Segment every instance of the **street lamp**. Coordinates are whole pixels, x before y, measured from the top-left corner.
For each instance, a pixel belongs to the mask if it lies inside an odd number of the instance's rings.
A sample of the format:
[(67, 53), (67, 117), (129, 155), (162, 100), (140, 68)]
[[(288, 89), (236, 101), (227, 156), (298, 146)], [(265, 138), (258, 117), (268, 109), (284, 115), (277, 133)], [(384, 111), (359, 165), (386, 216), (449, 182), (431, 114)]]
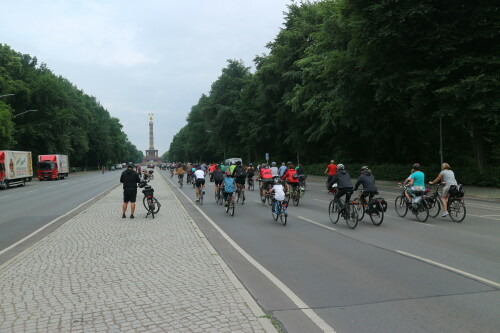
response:
[(0, 95), (0, 98), (9, 96), (13, 96), (15, 94), (7, 94), (3, 95)]
[(443, 163), (443, 146), (442, 129), (442, 118), (441, 114), (439, 120), (440, 134), (440, 151), (441, 167)]
[(30, 112), (36, 112), (39, 110), (29, 110), (25, 111), (16, 115), (15, 115), (11, 118), (15, 118), (23, 114)]

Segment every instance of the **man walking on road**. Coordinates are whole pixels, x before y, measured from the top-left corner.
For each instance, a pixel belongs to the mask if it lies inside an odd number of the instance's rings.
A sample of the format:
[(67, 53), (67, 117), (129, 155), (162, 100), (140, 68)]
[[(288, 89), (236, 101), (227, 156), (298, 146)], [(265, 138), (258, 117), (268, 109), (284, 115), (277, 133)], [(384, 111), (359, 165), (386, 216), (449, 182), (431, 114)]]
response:
[(131, 204), (131, 213), (130, 218), (134, 218), (135, 206), (136, 199), (137, 193), (137, 184), (141, 181), (138, 173), (133, 170), (133, 163), (129, 163), (126, 170), (121, 173), (120, 182), (123, 183), (123, 187), (124, 199), (122, 207), (122, 218), (126, 218), (126, 212), (129, 201)]

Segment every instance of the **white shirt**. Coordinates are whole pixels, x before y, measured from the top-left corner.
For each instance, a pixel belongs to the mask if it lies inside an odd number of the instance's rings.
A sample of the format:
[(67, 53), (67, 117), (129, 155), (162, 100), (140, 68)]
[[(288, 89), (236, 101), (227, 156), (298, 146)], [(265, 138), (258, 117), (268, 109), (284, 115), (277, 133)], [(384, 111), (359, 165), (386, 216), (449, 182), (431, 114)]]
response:
[(281, 201), (285, 199), (285, 193), (283, 187), (283, 185), (279, 184), (277, 184), (273, 186), (273, 189), (275, 194), (275, 198), (276, 200)]
[(196, 170), (194, 174), (195, 174), (196, 179), (204, 179), (205, 174), (203, 170)]
[(279, 177), (279, 172), (277, 167), (272, 167), (270, 168), (271, 170), (272, 176), (275, 177)]

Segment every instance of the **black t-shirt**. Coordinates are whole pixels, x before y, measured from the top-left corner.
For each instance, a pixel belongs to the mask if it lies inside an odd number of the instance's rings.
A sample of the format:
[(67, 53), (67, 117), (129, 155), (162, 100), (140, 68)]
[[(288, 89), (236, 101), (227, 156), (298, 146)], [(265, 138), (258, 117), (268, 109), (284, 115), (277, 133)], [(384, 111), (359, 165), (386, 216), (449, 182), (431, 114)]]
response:
[(131, 169), (126, 169), (128, 170), (123, 171), (120, 178), (120, 182), (123, 183), (123, 189), (126, 190), (137, 190), (137, 184), (141, 181), (138, 173)]
[(222, 171), (217, 169), (213, 171), (213, 177), (214, 181), (220, 182), (218, 181), (223, 181), (224, 177)]

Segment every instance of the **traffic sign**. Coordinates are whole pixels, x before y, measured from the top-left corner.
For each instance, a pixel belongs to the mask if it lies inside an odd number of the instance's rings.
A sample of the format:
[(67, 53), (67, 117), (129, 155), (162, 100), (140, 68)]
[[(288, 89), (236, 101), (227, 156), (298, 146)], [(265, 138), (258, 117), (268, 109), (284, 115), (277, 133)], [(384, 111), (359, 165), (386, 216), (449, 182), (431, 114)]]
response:
[(269, 160), (269, 153), (265, 153), (265, 156), (266, 160)]

